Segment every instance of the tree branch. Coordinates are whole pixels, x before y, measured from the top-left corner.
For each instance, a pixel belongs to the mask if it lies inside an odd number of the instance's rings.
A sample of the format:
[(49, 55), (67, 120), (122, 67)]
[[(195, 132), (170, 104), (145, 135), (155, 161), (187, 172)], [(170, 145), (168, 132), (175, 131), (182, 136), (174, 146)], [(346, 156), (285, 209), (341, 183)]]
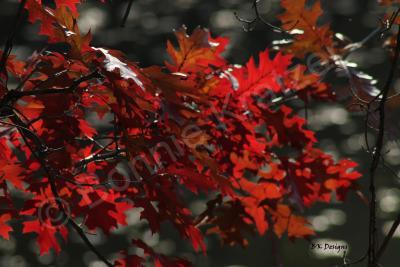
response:
[(390, 229), (383, 242), (379, 248), (377, 253), (376, 256), (376, 261), (378, 262), (381, 257), (386, 249), (390, 241), (393, 237), (396, 231), (400, 224), (400, 214), (399, 214), (396, 219), (393, 223)]
[(73, 93), (78, 85), (85, 81), (87, 81), (94, 78), (100, 78), (102, 77), (97, 70), (96, 70), (91, 73), (76, 80), (68, 87), (59, 89), (39, 89), (35, 90), (25, 91), (10, 90), (3, 98), (0, 102), (0, 108), (10, 104), (25, 96), (33, 96), (53, 94), (66, 94)]
[(253, 30), (253, 24), (255, 24), (258, 22), (260, 22), (265, 25), (272, 30), (279, 33), (282, 33), (291, 34), (281, 28), (270, 23), (263, 18), (262, 17), (259, 11), (259, 7), (258, 6), (259, 0), (254, 0), (253, 3), (253, 7), (255, 15), (256, 16), (252, 19), (245, 19), (239, 16), (237, 12), (234, 13), (234, 14), (238, 21), (247, 25), (247, 28), (244, 26), (245, 31), (249, 31)]
[(124, 152), (126, 152), (126, 150), (120, 149), (117, 150), (100, 154), (97, 153), (93, 155), (87, 157), (79, 161), (79, 162), (74, 166), (78, 168), (86, 165), (91, 162), (109, 160), (109, 159), (126, 158), (126, 157), (121, 154)]
[[(380, 162), (384, 142), (385, 122), (385, 106), (395, 75), (399, 58), (400, 52), (400, 26), (397, 35), (397, 43), (394, 57), (392, 62), (391, 67), (388, 78), (385, 85), (378, 96), (380, 96), (379, 107), (378, 106), (379, 118), (379, 129), (377, 137), (374, 148), (372, 161), (370, 169), (370, 182), (369, 189), (371, 197), (370, 203), (369, 226), (369, 235), (368, 258), (368, 267), (376, 267), (378, 262), (377, 261), (377, 257), (376, 250), (377, 242), (376, 231), (377, 233), (376, 224), (376, 189), (375, 184), (376, 172)], [(371, 100), (375, 102), (375, 99)]]
[(39, 137), (30, 131), (26, 131), (27, 127), (24, 122), (20, 119), (15, 112), (11, 120), (14, 124), (19, 126), (18, 129), (27, 146), (38, 161), (43, 169), (46, 173), (49, 179), (50, 187), (58, 208), (68, 224), (73, 228), (84, 242), (89, 249), (104, 263), (109, 267), (115, 266), (105, 258), (90, 241), (81, 227), (71, 218), (67, 212), (64, 207), (61, 199), (58, 193), (56, 182), (56, 175), (48, 165), (46, 161), (47, 152), (42, 150), (36, 151), (30, 144), (29, 140), (33, 141), (37, 146), (42, 147), (46, 147), (46, 145), (41, 142)]
[(127, 7), (122, 21), (120, 26), (123, 27), (125, 27), (127, 19), (128, 19), (131, 9), (132, 8), (133, 0), (129, 0), (128, 6)]
[(11, 52), (13, 46), (13, 42), (19, 25), (23, 10), (27, 1), (28, 0), (22, 0), (19, 5), (19, 6), (14, 24), (14, 26), (9, 35), (7, 39), (4, 47), (2, 56), (0, 60), (0, 73), (4, 73), (7, 76), (6, 66), (8, 58)]

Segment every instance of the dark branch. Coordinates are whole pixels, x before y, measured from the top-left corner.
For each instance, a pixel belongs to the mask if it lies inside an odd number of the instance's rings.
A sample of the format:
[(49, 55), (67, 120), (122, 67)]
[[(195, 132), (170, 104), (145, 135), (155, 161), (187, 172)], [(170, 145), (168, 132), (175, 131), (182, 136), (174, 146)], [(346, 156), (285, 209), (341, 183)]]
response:
[(255, 14), (254, 18), (250, 19), (245, 19), (239, 16), (240, 15), (236, 12), (233, 14), (236, 16), (237, 20), (246, 25), (247, 26), (243, 26), (245, 31), (249, 31), (253, 30), (254, 25), (259, 22), (266, 26), (272, 30), (279, 33), (284, 33), (289, 34), (288, 32), (279, 27), (272, 24), (264, 19), (261, 15), (259, 11), (259, 7), (258, 6), (259, 0), (254, 0), (253, 2), (254, 16)]
[(126, 151), (122, 149), (119, 149), (114, 151), (98, 154), (97, 153), (79, 161), (75, 166), (76, 168), (82, 167), (92, 162), (101, 161), (121, 159), (125, 159), (127, 157), (122, 153), (126, 152)]
[(386, 249), (390, 241), (393, 237), (396, 231), (400, 224), (400, 213), (393, 223), (390, 229), (378, 251), (376, 255), (376, 261), (378, 262), (381, 257)]
[(56, 203), (62, 215), (66, 220), (66, 221), (77, 233), (91, 251), (102, 261), (109, 267), (115, 266), (105, 258), (90, 241), (87, 237), (83, 229), (71, 218), (66, 210), (60, 197), (57, 190), (56, 181), (57, 174), (48, 166), (46, 159), (47, 154), (45, 150), (35, 150), (29, 142), (33, 142), (36, 146), (43, 147), (48, 147), (40, 141), (40, 138), (30, 131), (27, 131), (27, 126), (15, 113), (11, 120), (14, 124), (19, 126), (18, 129), (27, 146), (30, 150), (48, 176), (52, 193), (56, 200)]
[(68, 87), (59, 89), (40, 89), (28, 91), (22, 91), (12, 90), (7, 93), (0, 102), (0, 107), (3, 107), (25, 96), (33, 96), (53, 94), (66, 94), (73, 93), (78, 85), (85, 81), (87, 81), (94, 78), (100, 78), (102, 77), (97, 70), (91, 73), (76, 80)]
[(2, 73), (6, 75), (7, 78), (7, 74), (6, 67), (8, 58), (12, 50), (14, 40), (21, 18), (23, 10), (27, 1), (28, 0), (22, 0), (19, 5), (19, 6), (15, 20), (14, 25), (7, 39), (4, 47), (2, 56), (0, 60), (0, 73)]
[[(376, 231), (377, 233), (376, 224), (376, 190), (375, 186), (376, 172), (380, 163), (383, 146), (384, 142), (385, 124), (385, 118), (386, 102), (389, 95), (389, 92), (392, 86), (396, 71), (398, 63), (400, 52), (400, 26), (397, 35), (397, 43), (393, 60), (391, 66), (390, 72), (385, 85), (377, 97), (381, 97), (379, 99), (378, 113), (379, 111), (379, 123), (378, 132), (374, 148), (372, 152), (373, 154), (372, 162), (370, 168), (370, 182), (369, 189), (371, 197), (370, 204), (369, 227), (369, 236), (368, 259), (368, 266), (373, 267), (377, 266), (377, 259), (376, 248), (377, 244)], [(375, 102), (375, 99), (371, 100)], [(399, 12), (394, 13), (398, 14)]]
[(122, 21), (120, 26), (123, 27), (125, 27), (127, 19), (128, 19), (131, 9), (132, 8), (133, 0), (129, 0), (128, 6), (127, 7)]

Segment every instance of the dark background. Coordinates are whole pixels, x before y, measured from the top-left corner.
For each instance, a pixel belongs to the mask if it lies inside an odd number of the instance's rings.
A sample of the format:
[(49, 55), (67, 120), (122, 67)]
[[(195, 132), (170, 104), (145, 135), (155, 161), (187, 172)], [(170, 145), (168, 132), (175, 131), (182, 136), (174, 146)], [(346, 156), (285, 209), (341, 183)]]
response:
[[(281, 39), (280, 35), (272, 32), (262, 24), (250, 32), (243, 31), (241, 23), (236, 20), (233, 14), (234, 10), (246, 18), (252, 18), (251, 0), (156, 0), (135, 0), (125, 28), (119, 27), (128, 1), (109, 0), (107, 4), (101, 4), (96, 1), (89, 1), (81, 7), (80, 25), (82, 31), (92, 30), (94, 37), (93, 46), (106, 47), (123, 51), (129, 59), (139, 62), (141, 66), (160, 64), (167, 59), (165, 49), (167, 39), (173, 39), (173, 30), (185, 24), (190, 31), (199, 25), (210, 29), (214, 36), (219, 35), (229, 37), (231, 41), (225, 56), (234, 63), (241, 64), (245, 63), (249, 57), (271, 46), (272, 40)], [(208, 248), (207, 257), (193, 252), (187, 242), (180, 240), (172, 228), (166, 225), (165, 230), (160, 236), (150, 234), (145, 225), (139, 221), (138, 211), (133, 211), (128, 215), (130, 226), (117, 232), (109, 239), (100, 234), (91, 237), (92, 241), (108, 256), (124, 247), (131, 237), (140, 237), (159, 251), (169, 255), (183, 256), (194, 261), (195, 266), (214, 267), (250, 267), (275, 266), (269, 236), (250, 237), (250, 245), (245, 249), (238, 247), (221, 247), (219, 240), (212, 236), (207, 239)], [(371, 160), (363, 150), (363, 114), (350, 114), (340, 102), (313, 105), (309, 115), (310, 127), (315, 130), (320, 141), (319, 146), (338, 157), (350, 157), (360, 163), (360, 171), (366, 175)], [(318, 239), (328, 239), (345, 242), (350, 246), (349, 258), (354, 260), (364, 255), (367, 246), (368, 218), (367, 207), (354, 193), (350, 193), (345, 203), (319, 204), (305, 212), (318, 233), (311, 242), (325, 242)], [(0, 240), (0, 266), (8, 267), (47, 266), (79, 266), (102, 267), (102, 263), (81, 243), (78, 237), (72, 236), (58, 257), (52, 254), (38, 258), (34, 236), (21, 236), (15, 233), (11, 241)], [(379, 25), (379, 18), (385, 10), (377, 6), (376, 1), (358, 0), (322, 1), (326, 12), (323, 21), (330, 21), (333, 31), (345, 34), (354, 41), (360, 41)], [(284, 238), (277, 245), (279, 260), (286, 266), (334, 266), (343, 262), (339, 255), (327, 255), (319, 251), (311, 250), (309, 241), (304, 240), (290, 241)], [(383, 236), (384, 231), (400, 210), (400, 200), (399, 179), (388, 172), (380, 171), (379, 176), (379, 235)], [(380, 85), (385, 79), (389, 65), (388, 56), (381, 47), (382, 41), (375, 37), (366, 47), (352, 54), (350, 58), (364, 70), (378, 79)], [(18, 32), (14, 49), (19, 58), (27, 58), (34, 50), (43, 48), (44, 38), (37, 35), (38, 25), (25, 24)], [(2, 45), (10, 28), (18, 5), (17, 0), (0, 0), (0, 38)], [(400, 230), (383, 256), (382, 265), (386, 267), (400, 267)], [(273, 17), (280, 12), (279, 1), (273, 0), (261, 0), (260, 10), (266, 19), (276, 23)], [(389, 142), (385, 148), (388, 162), (394, 166), (400, 164), (400, 149), (397, 142)], [(334, 90), (344, 89), (345, 83), (329, 75), (325, 78), (333, 83)], [(203, 207), (204, 201), (196, 200), (189, 205), (196, 212)], [(367, 194), (367, 184), (368, 176), (364, 175), (361, 182), (361, 191)], [(395, 83), (400, 90), (400, 82)]]

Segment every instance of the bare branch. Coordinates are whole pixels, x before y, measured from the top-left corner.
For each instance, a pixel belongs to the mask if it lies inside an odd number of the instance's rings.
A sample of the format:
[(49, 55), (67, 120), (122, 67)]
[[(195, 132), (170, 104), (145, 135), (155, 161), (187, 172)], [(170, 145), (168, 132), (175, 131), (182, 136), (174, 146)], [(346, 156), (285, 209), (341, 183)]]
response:
[(279, 27), (274, 25), (267, 21), (261, 16), (258, 5), (259, 1), (260, 0), (254, 0), (253, 3), (253, 7), (255, 15), (255, 17), (251, 19), (245, 19), (239, 16), (240, 15), (236, 12), (233, 14), (236, 16), (237, 20), (246, 25), (248, 26), (243, 26), (243, 27), (245, 31), (249, 31), (253, 30), (253, 25), (254, 25), (259, 22), (260, 22), (272, 30), (279, 33), (291, 34)]
[(87, 157), (78, 162), (75, 166), (76, 168), (82, 167), (92, 162), (100, 161), (113, 160), (120, 158), (123, 159), (127, 157), (122, 153), (126, 152), (126, 151), (122, 149), (118, 149), (118, 150), (113, 151), (100, 154), (101, 153), (97, 153)]
[(132, 8), (133, 0), (129, 0), (128, 6), (127, 7), (122, 21), (120, 26), (123, 27), (125, 27), (127, 19), (128, 19), (131, 9)]
[(22, 0), (19, 5), (19, 6), (15, 20), (14, 25), (7, 39), (4, 47), (2, 56), (0, 60), (0, 73), (1, 73), (5, 74), (7, 79), (7, 74), (6, 67), (8, 58), (12, 50), (13, 44), (14, 39), (20, 22), (23, 10), (27, 1), (28, 0)]
[[(379, 96), (379, 104), (378, 108), (379, 116), (379, 123), (378, 132), (376, 140), (375, 145), (372, 152), (373, 154), (372, 162), (370, 168), (370, 182), (369, 189), (371, 197), (370, 202), (369, 229), (368, 263), (368, 267), (376, 267), (378, 263), (376, 251), (377, 242), (376, 215), (376, 189), (375, 184), (376, 174), (381, 158), (382, 151), (384, 142), (385, 124), (385, 117), (386, 103), (395, 75), (398, 63), (400, 52), (400, 26), (397, 35), (397, 43), (394, 57), (391, 66), (390, 72), (385, 85), (378, 96), (371, 101), (375, 101)], [(399, 10), (394, 14), (399, 14)]]
[(390, 241), (393, 237), (396, 231), (400, 224), (400, 214), (399, 214), (396, 219), (393, 223), (390, 229), (383, 242), (379, 248), (377, 253), (376, 256), (376, 261), (380, 261), (379, 260), (383, 254), (387, 247)]

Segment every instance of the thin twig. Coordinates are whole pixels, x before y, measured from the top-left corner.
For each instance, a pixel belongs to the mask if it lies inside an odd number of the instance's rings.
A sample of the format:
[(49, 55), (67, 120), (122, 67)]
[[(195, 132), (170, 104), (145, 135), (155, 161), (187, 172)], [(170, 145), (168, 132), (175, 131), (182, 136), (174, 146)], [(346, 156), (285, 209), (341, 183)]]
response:
[(362, 262), (367, 258), (367, 254), (365, 254), (365, 255), (356, 260), (355, 260), (351, 262), (347, 262), (342, 265), (342, 267), (348, 267), (355, 264)]
[(269, 28), (276, 32), (281, 33), (290, 34), (290, 33), (283, 29), (279, 27), (274, 25), (267, 21), (261, 16), (258, 5), (259, 1), (260, 0), (254, 0), (253, 3), (253, 7), (255, 15), (255, 17), (251, 19), (245, 19), (240, 16), (237, 12), (233, 12), (238, 21), (246, 25), (247, 25), (247, 27), (243, 26), (245, 31), (249, 31), (253, 30), (253, 25), (257, 23), (258, 22), (260, 22), (265, 25)]
[(381, 257), (386, 249), (390, 241), (393, 237), (396, 231), (400, 224), (400, 214), (399, 214), (396, 219), (393, 223), (389, 231), (384, 240), (379, 248), (377, 253), (376, 256), (376, 261), (378, 262)]
[[(67, 211), (66, 211), (57, 189), (55, 175), (52, 170), (48, 165), (45, 158), (47, 154), (42, 151), (37, 152), (30, 144), (30, 140), (34, 142), (36, 146), (43, 147), (47, 145), (41, 143), (37, 144), (39, 139), (35, 134), (30, 131), (26, 131), (27, 127), (24, 122), (20, 119), (15, 112), (12, 120), (14, 124), (19, 125), (18, 129), (27, 146), (30, 150), (35, 158), (36, 158), (47, 175), (49, 180), (52, 193), (55, 198), (58, 208), (68, 224), (73, 228), (91, 251), (104, 263), (109, 267), (115, 266), (105, 258), (90, 241), (87, 237), (84, 231), (70, 216)], [(36, 138), (31, 139), (33, 134)]]
[(2, 73), (6, 75), (6, 80), (7, 78), (7, 74), (6, 67), (8, 58), (12, 50), (14, 40), (22, 15), (23, 10), (27, 1), (28, 0), (22, 0), (19, 5), (18, 11), (15, 19), (14, 26), (9, 34), (4, 47), (2, 56), (0, 60), (0, 73)]
[(127, 7), (122, 21), (120, 27), (125, 27), (127, 19), (128, 19), (132, 6), (133, 2), (133, 0), (129, 0), (128, 6)]
[(82, 167), (92, 162), (101, 161), (105, 161), (110, 159), (115, 160), (119, 158), (126, 158), (122, 153), (126, 152), (127, 151), (123, 149), (119, 149), (117, 150), (100, 154), (98, 153), (96, 153), (87, 157), (86, 158), (79, 161), (75, 166), (77, 168)]
[(25, 96), (35, 96), (53, 94), (66, 94), (73, 93), (77, 86), (81, 83), (85, 81), (87, 81), (94, 78), (100, 78), (102, 77), (97, 70), (91, 73), (76, 80), (72, 82), (72, 83), (69, 87), (57, 89), (39, 89), (35, 90), (25, 91), (10, 90), (3, 98), (0, 102), (0, 107), (2, 107), (6, 105), (10, 105), (12, 103)]
[[(282, 262), (279, 254), (279, 250), (278, 243), (279, 241), (273, 230), (269, 231), (270, 234), (272, 255), (274, 262), (274, 266), (277, 267), (283, 267), (283, 263)], [(273, 223), (270, 213), (269, 215), (268, 213), (267, 218), (269, 225), (273, 225)]]
[[(378, 109), (379, 113), (379, 129), (374, 148), (372, 162), (370, 168), (370, 182), (369, 189), (371, 197), (370, 204), (369, 227), (369, 235), (368, 258), (368, 267), (376, 267), (378, 263), (377, 261), (376, 254), (377, 239), (376, 236), (377, 229), (376, 228), (376, 188), (375, 186), (376, 172), (380, 162), (384, 142), (385, 122), (385, 116), (386, 102), (394, 79), (400, 53), (400, 26), (397, 35), (397, 44), (394, 57), (392, 62), (391, 67), (388, 78), (385, 85), (381, 91), (379, 105)], [(396, 12), (397, 15), (400, 12)]]

